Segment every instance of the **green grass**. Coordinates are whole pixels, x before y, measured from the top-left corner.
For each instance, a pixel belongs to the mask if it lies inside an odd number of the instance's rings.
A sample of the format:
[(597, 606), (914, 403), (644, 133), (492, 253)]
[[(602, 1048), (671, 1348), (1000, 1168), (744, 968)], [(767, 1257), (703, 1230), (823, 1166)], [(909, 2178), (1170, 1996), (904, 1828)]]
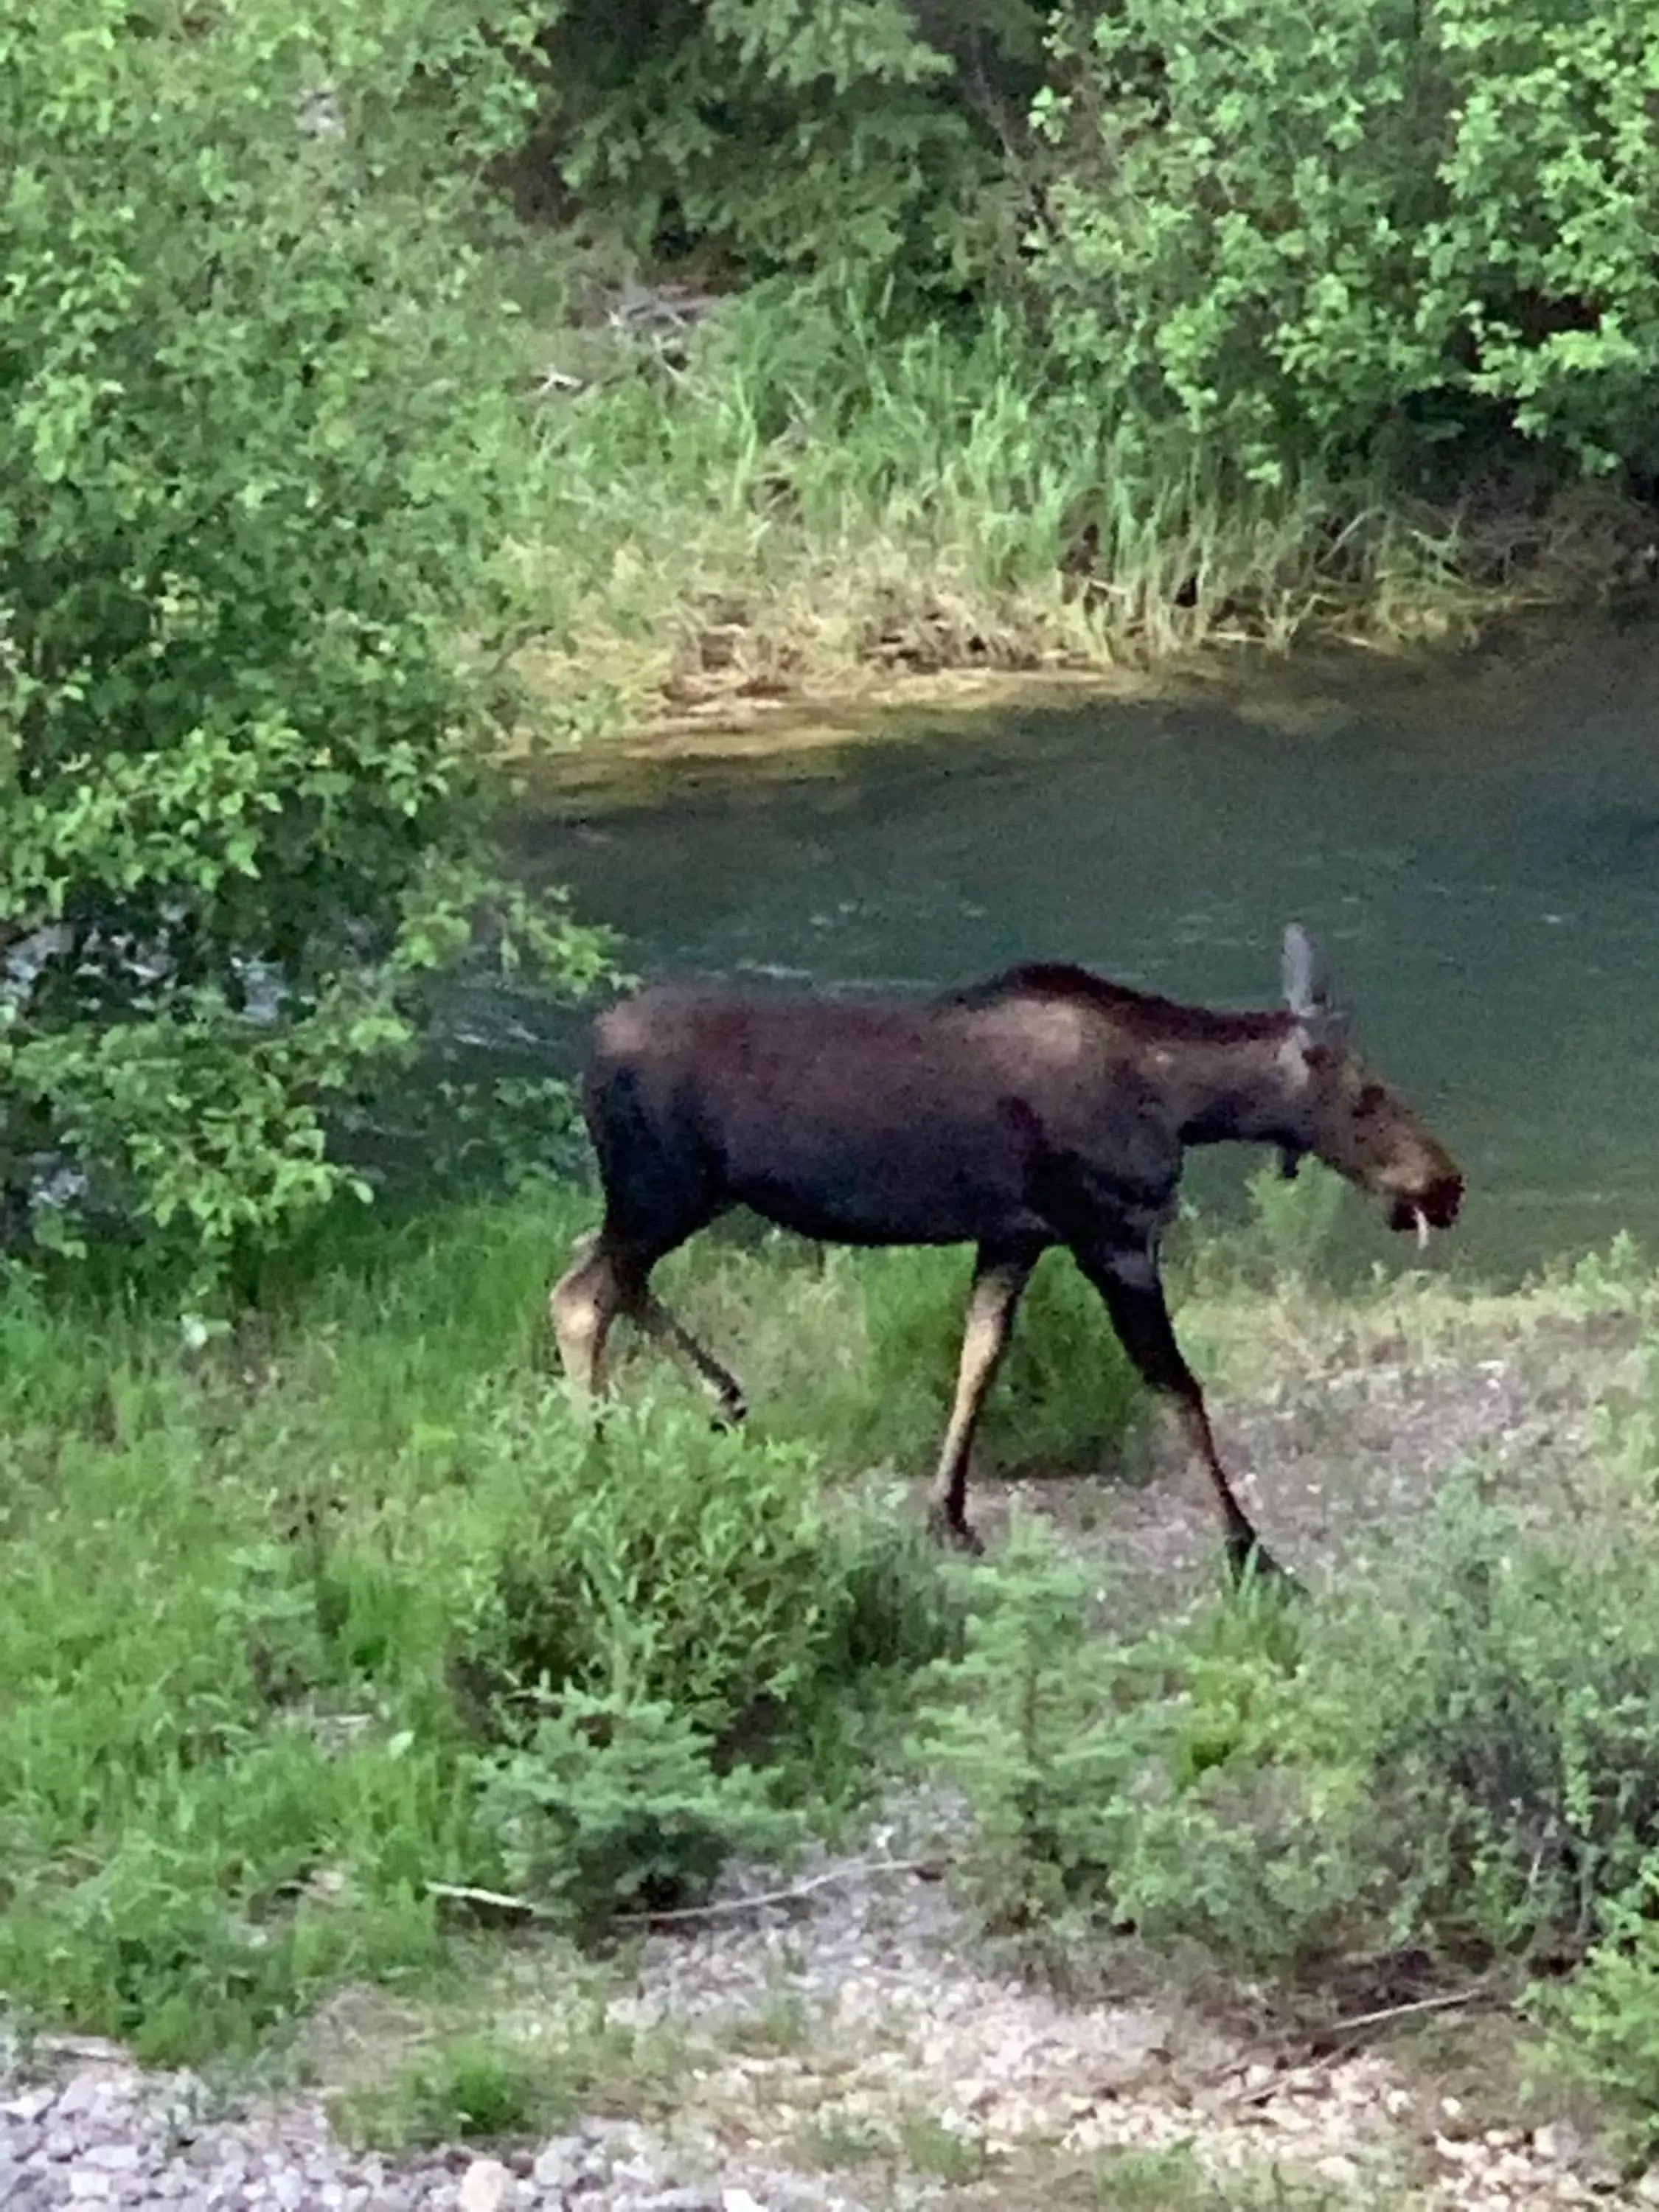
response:
[[(1494, 1503), (1473, 1472), (1416, 1528), (1311, 1607), (1221, 1599), (1139, 1633), (1113, 1608), (1100, 1565), (1022, 1537), (977, 1570), (940, 1559), (893, 1475), (927, 1476), (951, 1382), (966, 1265), (962, 1255), (821, 1255), (783, 1238), (704, 1238), (664, 1270), (663, 1291), (744, 1376), (755, 1412), (744, 1433), (716, 1432), (696, 1392), (644, 1348), (629, 1354), (602, 1439), (575, 1417), (550, 1369), (544, 1295), (592, 1200), (550, 1189), (412, 1225), (356, 1222), (265, 1276), (258, 1303), (229, 1334), (198, 1346), (120, 1297), (51, 1292), (13, 1275), (0, 1296), (0, 2001), (21, 2020), (122, 2035), (157, 2060), (252, 2053), (348, 1980), (428, 2007), (504, 1936), (468, 1927), (460, 1950), (430, 1883), (509, 1889), (579, 1940), (630, 1911), (699, 1899), (733, 1849), (784, 1857), (809, 1828), (833, 1831), (905, 1756), (948, 1768), (978, 1809), (980, 1841), (957, 1869), (995, 1926), (1043, 1932), (1047, 1963), (1110, 1921), (1290, 1978), (1404, 1941), (1520, 1976), (1534, 1956), (1593, 1956), (1576, 2021), (1580, 2069), (1651, 2117), (1659, 1974), (1639, 1923), (1658, 1865), (1659, 1740), (1650, 1717), (1659, 1614), (1650, 1421), (1641, 1407), (1547, 1522), (1522, 1488)], [(987, 1441), (989, 1462), (1082, 1465), (1107, 1483), (1145, 1410), (1085, 1285), (1058, 1261), (1037, 1282)], [(1369, 1325), (1310, 1280), (1328, 1227), (1325, 1197), (1308, 1188), (1267, 1224), (1276, 1286), (1199, 1267), (1205, 1301), (1182, 1324), (1240, 1389), (1259, 1370), (1267, 1312), (1339, 1335)], [(570, 2069), (530, 2074), (482, 2027), (417, 2059), (365, 2122), (386, 2137), (540, 2127), (568, 2093)], [(1503, 1316), (1655, 1322), (1653, 1279), (1628, 1252), (1512, 1301), (1406, 1285), (1372, 1319), (1473, 1358)], [(956, 2144), (918, 2137), (904, 2157), (965, 2188)]]
[[(799, 1251), (742, 1254), (709, 1240), (678, 1270), (689, 1313), (728, 1328), (759, 1408), (750, 1436), (717, 1435), (693, 1391), (653, 1359), (627, 1369), (626, 1401), (597, 1443), (551, 1374), (544, 1292), (590, 1203), (559, 1192), (412, 1227), (355, 1226), (267, 1279), (261, 1304), (229, 1335), (197, 1349), (115, 1299), (53, 1298), (15, 1277), (0, 1299), (0, 1991), (22, 2014), (126, 2036), (158, 2058), (247, 2049), (346, 1977), (418, 1984), (441, 1963), (445, 1939), (427, 1883), (545, 1880), (549, 1904), (585, 1920), (665, 1883), (696, 1884), (758, 1818), (819, 1816), (857, 1794), (904, 1707), (906, 1681), (952, 1638), (951, 1579), (909, 1515), (858, 1480), (875, 1458), (925, 1474), (950, 1377), (957, 1271), (817, 1270)], [(1073, 1420), (1097, 1436), (1133, 1406), (1098, 1355), (1077, 1395)], [(1009, 1377), (1011, 1406), (1040, 1386), (1039, 1433), (1058, 1440), (1066, 1425), (1055, 1376), (1039, 1364)], [(907, 1396), (865, 1349), (891, 1334), (905, 1351)], [(757, 1761), (753, 1803), (732, 1792)]]
[(969, 331), (937, 324), (901, 331), (854, 295), (775, 283), (728, 306), (699, 338), (690, 368), (671, 378), (568, 328), (542, 283), (531, 361), (562, 360), (600, 378), (591, 390), (541, 408), (534, 457), (520, 464), (520, 518), (501, 566), (541, 642), (524, 662), (540, 696), (540, 726), (566, 737), (610, 736), (674, 699), (847, 676), (862, 667), (1099, 665), (1243, 635), (1284, 644), (1311, 627), (1358, 619), (1377, 630), (1443, 629), (1466, 608), (1453, 536), (1396, 514), (1366, 484), (1329, 479), (1316, 468), (1274, 488), (1251, 482), (1184, 441), (1160, 447), (1123, 417), (1109, 392), (1057, 382), (1036, 334), (1000, 310)]

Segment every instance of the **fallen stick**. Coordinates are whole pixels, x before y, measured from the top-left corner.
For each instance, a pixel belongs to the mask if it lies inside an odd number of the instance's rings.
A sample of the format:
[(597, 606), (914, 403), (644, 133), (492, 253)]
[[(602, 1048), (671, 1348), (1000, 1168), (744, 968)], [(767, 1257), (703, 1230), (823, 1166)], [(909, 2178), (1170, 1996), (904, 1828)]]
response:
[[(736, 1916), (769, 1906), (795, 1903), (828, 1887), (861, 1877), (907, 1873), (934, 1874), (942, 1869), (937, 1859), (856, 1861), (793, 1885), (742, 1897), (676, 1908), (641, 1909), (615, 1915), (616, 1923), (623, 1925), (659, 1925)], [(544, 1919), (558, 1917), (533, 1900), (485, 1888), (428, 1879), (424, 1886), (428, 1894), (440, 1899)]]
[(825, 1872), (794, 1885), (744, 1897), (714, 1900), (702, 1905), (659, 1910), (644, 1909), (616, 1916), (622, 1923), (653, 1925), (735, 1916), (771, 1905), (793, 1903), (828, 1887), (866, 1875), (933, 1873), (940, 1867), (938, 1859), (883, 1859), (855, 1863)]
[(1342, 2019), (1318, 2033), (1320, 2038), (1337, 2038), (1413, 2016), (1466, 2007), (1492, 1999), (1492, 1992), (1482, 1984), (1460, 1991), (1433, 1996), (1386, 2007)]
[(483, 1906), (536, 1918), (553, 1917), (546, 1909), (532, 1900), (478, 1887), (453, 1884), (429, 1878), (423, 1885), (428, 1893), (441, 1899)]
[[(1346, 2016), (1325, 2027), (1310, 2030), (1297, 2039), (1302, 2045), (1342, 2041), (1356, 2034), (1400, 2021), (1500, 2000), (1486, 1985), (1477, 1985), (1460, 1991), (1440, 1994)], [(1240, 2085), (1226, 2101), (1249, 2106), (1261, 2105), (1305, 2081), (1328, 2072), (1339, 2055), (1332, 2053), (1277, 2070), (1268, 2081), (1247, 2088)], [(1222, 2074), (1235, 2074), (1252, 2061), (1231, 2060)], [(1263, 2057), (1253, 2063), (1267, 2063)]]

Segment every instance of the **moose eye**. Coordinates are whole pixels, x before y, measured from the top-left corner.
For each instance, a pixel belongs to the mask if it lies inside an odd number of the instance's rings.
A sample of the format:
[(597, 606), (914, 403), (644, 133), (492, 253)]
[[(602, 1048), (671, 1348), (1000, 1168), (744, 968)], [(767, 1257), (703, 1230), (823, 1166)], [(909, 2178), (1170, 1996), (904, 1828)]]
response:
[(1355, 1102), (1354, 1111), (1356, 1117), (1368, 1117), (1375, 1115), (1381, 1109), (1384, 1094), (1381, 1085), (1374, 1081), (1365, 1084), (1361, 1089)]

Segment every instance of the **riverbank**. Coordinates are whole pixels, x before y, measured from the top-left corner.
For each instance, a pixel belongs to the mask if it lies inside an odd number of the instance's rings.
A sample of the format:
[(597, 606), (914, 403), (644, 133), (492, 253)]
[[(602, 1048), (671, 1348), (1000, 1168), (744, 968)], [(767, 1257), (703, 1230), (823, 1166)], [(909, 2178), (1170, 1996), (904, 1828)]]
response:
[[(1647, 1717), (1659, 1565), (1649, 1416), (1659, 1281), (1626, 1253), (1503, 1297), (1411, 1276), (1336, 1297), (1282, 1221), (1269, 1274), (1255, 1237), (1201, 1237), (1180, 1261), (1178, 1326), (1264, 1534), (1314, 1591), (1297, 1616), (1223, 1598), (1209, 1501), (1127, 1378), (1064, 1262), (1037, 1288), (973, 1492), (990, 1564), (942, 1562), (920, 1535), (921, 1486), (950, 1371), (960, 1266), (709, 1243), (665, 1287), (744, 1375), (754, 1434), (725, 1440), (636, 1352), (605, 1445), (575, 1429), (547, 1371), (540, 1294), (586, 1205), (557, 1194), (394, 1234), (375, 1228), (277, 1280), (230, 1336), (179, 1345), (150, 1325), (52, 1311), (20, 1287), (4, 1307), (5, 1552), (0, 1749), (8, 1841), (0, 1983), (15, 2017), (106, 2036), (234, 2086), (314, 2075), (343, 2128), (378, 2143), (563, 2142), (582, 2112), (647, 2130), (603, 2206), (718, 2184), (797, 2204), (960, 2202), (1109, 2203), (1123, 2154), (1152, 2204), (1207, 2203), (1243, 2131), (1334, 2202), (1372, 2202), (1374, 2121), (1425, 2203), (1473, 2203), (1471, 2175), (1606, 2117), (1644, 2137), (1655, 2105), (1641, 2053), (1659, 1979), (1613, 1930), (1646, 1875), (1659, 1762)], [(786, 1889), (872, 1856), (924, 1859), (939, 1882), (860, 1875), (763, 1914), (698, 1911), (746, 1885)], [(1330, 2023), (1376, 2013), (1386, 2058), (1331, 2061)], [(52, 2165), (46, 2104), (3, 2154)], [(1410, 2071), (1420, 2064), (1481, 2126), (1452, 2125)], [(1152, 2021), (1120, 2081), (1105, 2045)], [(1553, 2033), (1555, 2054), (1528, 2091), (1526, 2048)], [(461, 2175), (422, 2171), (446, 2204)]]
[(1189, 458), (1164, 476), (1136, 436), (1081, 407), (1023, 327), (995, 317), (975, 332), (878, 331), (817, 288), (732, 296), (679, 332), (666, 368), (660, 343), (593, 310), (594, 283), (575, 283), (555, 240), (525, 250), (508, 276), (534, 305), (511, 340), (534, 398), (526, 447), (514, 457), (516, 525), (497, 566), (516, 610), (518, 698), (503, 710), (505, 758), (647, 738), (671, 744), (709, 730), (778, 732), (893, 703), (947, 707), (1096, 684), (1121, 696), (1208, 649), (1343, 641), (1393, 653), (1475, 639), (1495, 624), (1586, 605), (1644, 602), (1656, 574), (1654, 511), (1607, 483), (1553, 484), (1495, 453), (1487, 475), (1439, 504), (1316, 471), (1267, 488)]

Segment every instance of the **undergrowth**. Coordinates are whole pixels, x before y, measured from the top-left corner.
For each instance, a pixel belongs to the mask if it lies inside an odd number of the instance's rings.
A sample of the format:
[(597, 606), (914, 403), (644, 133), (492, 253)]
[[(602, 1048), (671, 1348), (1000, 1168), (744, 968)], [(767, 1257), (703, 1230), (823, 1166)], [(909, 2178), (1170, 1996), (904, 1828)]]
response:
[[(787, 1863), (809, 1834), (841, 1832), (881, 1778), (920, 1763), (965, 1792), (975, 1827), (957, 1875), (982, 1919), (1063, 1979), (1112, 1931), (1186, 1944), (1308, 1992), (1401, 1958), (1522, 1988), (1569, 2066), (1624, 2100), (1643, 2139), (1659, 2140), (1659, 1960), (1648, 1934), (1659, 1862), (1659, 1545), (1653, 1528), (1653, 1423), (1637, 1409), (1605, 1476), (1610, 1509), (1553, 1528), (1486, 1496), (1477, 1468), (1449, 1485), (1434, 1513), (1304, 1605), (1251, 1588), (1139, 1631), (1114, 1580), (1014, 1512), (1008, 1545), (973, 1569), (934, 1552), (898, 1479), (927, 1474), (951, 1385), (966, 1267), (959, 1255), (826, 1255), (781, 1238), (703, 1240), (664, 1270), (664, 1293), (742, 1372), (755, 1408), (746, 1432), (716, 1431), (697, 1393), (647, 1351), (625, 1359), (602, 1434), (577, 1419), (552, 1371), (543, 1297), (591, 1202), (556, 1188), (416, 1226), (340, 1232), (253, 1282), (254, 1303), (226, 1335), (182, 1340), (111, 1292), (57, 1292), (13, 1277), (0, 1303), (0, 1995), (15, 2017), (122, 2035), (159, 2060), (250, 2051), (348, 1978), (433, 1990), (451, 1966), (454, 1887), (501, 1893), (578, 1942), (605, 1942), (635, 1915), (705, 1900), (733, 1852)], [(1066, 1459), (1109, 1482), (1146, 1411), (1085, 1285), (1061, 1262), (1035, 1285), (980, 1470)], [(375, 2125), (411, 2136), (551, 2111), (506, 2059), (463, 2050), (401, 2087)], [(1273, 1296), (1316, 1298), (1330, 1204), (1319, 1186), (1271, 1192)], [(1261, 1300), (1262, 1279), (1210, 1262), (1206, 1313)], [(1627, 1253), (1574, 1288), (1587, 1310), (1634, 1296)]]
[(1065, 1984), (1083, 1977), (1103, 1936), (1131, 1931), (1158, 1948), (1194, 1940), (1235, 1969), (1301, 1991), (1385, 1985), (1393, 1963), (1521, 1996), (1551, 2040), (1552, 2063), (1613, 2098), (1642, 2150), (1659, 2144), (1659, 1956), (1650, 1917), (1659, 1887), (1659, 1735), (1650, 1690), (1659, 1669), (1659, 1558), (1645, 1474), (1630, 1489), (1630, 1527), (1622, 1538), (1603, 1526), (1548, 1536), (1483, 1495), (1474, 1475), (1449, 1486), (1424, 1528), (1377, 1555), (1315, 1605), (1291, 1603), (1268, 1586), (1218, 1595), (1188, 1618), (1129, 1639), (1103, 1633), (1114, 1592), (1064, 1554), (1045, 1524), (1019, 1524), (995, 1572), (979, 1578), (963, 1653), (938, 1665), (913, 1755), (963, 1790), (975, 1811), (975, 1842), (959, 1872), (965, 1894), (986, 1924)]
[[(658, 1364), (632, 1365), (601, 1437), (575, 1417), (551, 1368), (544, 1296), (588, 1204), (553, 1191), (416, 1227), (343, 1230), (256, 1279), (254, 1302), (228, 1334), (179, 1336), (113, 1291), (50, 1292), (16, 1275), (0, 1296), (0, 1996), (19, 2013), (126, 2036), (155, 2058), (246, 2048), (346, 1976), (419, 1980), (445, 1955), (436, 1883), (507, 1887), (579, 1935), (602, 1934), (617, 1911), (701, 1898), (734, 1848), (780, 1852), (867, 1790), (904, 1715), (917, 1669), (956, 1647), (957, 1578), (872, 1468), (925, 1474), (953, 1371), (959, 1268), (817, 1270), (798, 1252), (737, 1255), (711, 1241), (680, 1270), (690, 1312), (733, 1322), (759, 1409), (749, 1434), (717, 1433), (696, 1394)], [(1039, 1437), (1113, 1434), (1133, 1407), (1092, 1318), (1094, 1364), (1069, 1400), (1046, 1352), (1014, 1364), (1002, 1389), (1016, 1428), (1024, 1406)], [(762, 1316), (782, 1316), (791, 1357), (836, 1373), (817, 1400), (781, 1358), (769, 1366)], [(1066, 1323), (1066, 1292), (1041, 1322)]]
[(529, 368), (562, 361), (594, 375), (589, 388), (539, 407), (532, 446), (516, 462), (518, 516), (498, 563), (526, 631), (519, 743), (602, 739), (713, 697), (764, 697), (858, 677), (962, 668), (1103, 667), (1244, 638), (1281, 647), (1322, 629), (1392, 641), (1468, 634), (1491, 609), (1578, 592), (1638, 557), (1647, 524), (1637, 502), (1601, 484), (1565, 486), (1519, 514), (1404, 498), (1379, 476), (1310, 459), (1258, 481), (1218, 445), (1159, 435), (1054, 360), (1036, 325), (1000, 308), (969, 323), (911, 323), (865, 288), (838, 278), (769, 281), (721, 306), (671, 374), (637, 348), (571, 327), (552, 240), (532, 258)]
[[(620, 734), (641, 714), (718, 692), (759, 692), (858, 670), (1103, 665), (1235, 635), (1287, 643), (1311, 626), (1365, 612), (1382, 630), (1443, 628), (1466, 611), (1453, 527), (1396, 514), (1370, 485), (1308, 473), (1271, 488), (1240, 481), (1219, 455), (1187, 453), (1173, 468), (1083, 386), (1055, 380), (1035, 331), (998, 312), (967, 334), (939, 323), (900, 333), (860, 295), (826, 285), (771, 285), (726, 307), (676, 376), (641, 373), (625, 353), (607, 381), (544, 407), (503, 571), (541, 638), (522, 663), (539, 698), (532, 723), (563, 738)], [(544, 332), (542, 351), (576, 357), (556, 325)]]

